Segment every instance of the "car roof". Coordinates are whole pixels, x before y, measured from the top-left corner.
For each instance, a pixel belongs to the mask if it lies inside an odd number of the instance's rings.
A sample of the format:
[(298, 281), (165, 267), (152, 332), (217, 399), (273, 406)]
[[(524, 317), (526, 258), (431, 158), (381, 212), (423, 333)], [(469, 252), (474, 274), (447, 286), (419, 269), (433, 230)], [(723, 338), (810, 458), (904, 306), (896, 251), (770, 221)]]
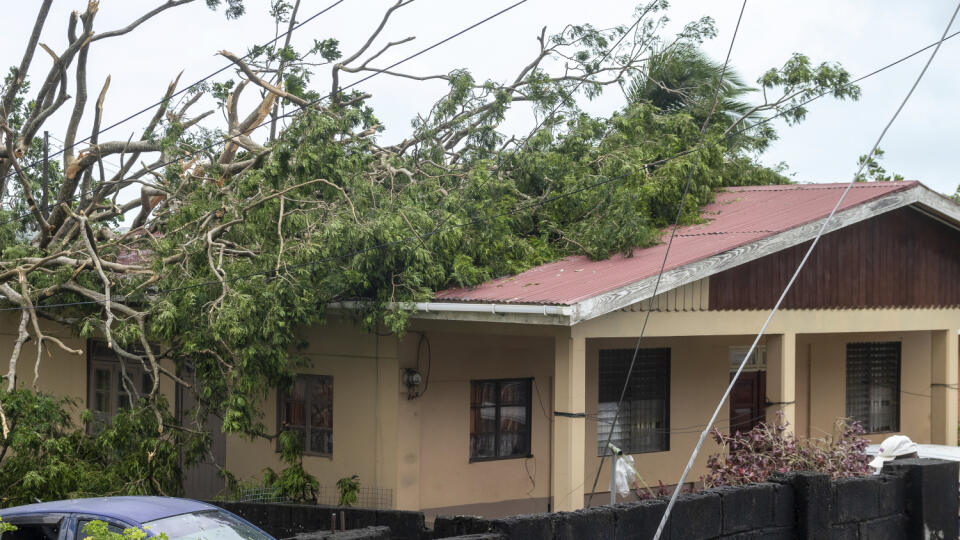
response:
[(218, 509), (213, 505), (189, 499), (153, 496), (116, 496), (114, 497), (82, 498), (38, 503), (4, 509), (0, 509), (0, 517), (7, 518), (23, 515), (50, 513), (68, 513), (91, 514), (122, 521), (135, 525), (167, 517), (196, 511)]

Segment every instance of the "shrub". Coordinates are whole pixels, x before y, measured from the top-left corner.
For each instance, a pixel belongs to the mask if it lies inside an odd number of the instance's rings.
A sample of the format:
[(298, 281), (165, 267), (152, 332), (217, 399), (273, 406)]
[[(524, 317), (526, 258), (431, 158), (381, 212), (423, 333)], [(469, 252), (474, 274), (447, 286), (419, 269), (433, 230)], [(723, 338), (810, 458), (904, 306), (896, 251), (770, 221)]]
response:
[(740, 485), (766, 481), (772, 474), (798, 471), (812, 471), (830, 474), (834, 478), (852, 477), (870, 474), (869, 457), (864, 453), (869, 441), (862, 437), (865, 432), (860, 424), (854, 421), (838, 420), (834, 434), (823, 438), (798, 440), (786, 431), (788, 425), (780, 414), (775, 424), (760, 423), (749, 432), (726, 435), (715, 428), (711, 433), (714, 440), (721, 445), (721, 452), (708, 457), (708, 466), (711, 472), (702, 479), (705, 487)]
[(344, 477), (337, 481), (337, 486), (339, 493), (339, 506), (352, 506), (358, 502), (359, 498), (359, 491), (360, 485), (359, 478), (356, 474), (349, 477)]

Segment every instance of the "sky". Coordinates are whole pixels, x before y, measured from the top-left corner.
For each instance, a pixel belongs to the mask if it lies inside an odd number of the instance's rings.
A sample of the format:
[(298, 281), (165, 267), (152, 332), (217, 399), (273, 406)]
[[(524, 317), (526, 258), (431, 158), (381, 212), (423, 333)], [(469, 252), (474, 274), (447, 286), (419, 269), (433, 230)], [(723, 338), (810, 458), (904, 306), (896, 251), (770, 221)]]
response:
[[(942, 0), (906, 3), (883, 0), (808, 0), (804, 2), (752, 1), (748, 2), (732, 53), (731, 65), (745, 80), (753, 82), (767, 69), (780, 65), (795, 52), (804, 52), (814, 61), (840, 62), (855, 78), (938, 40), (956, 4)], [(276, 30), (267, 14), (268, 0), (246, 0), (247, 14), (232, 22), (200, 1), (167, 11), (127, 36), (96, 42), (89, 59), (89, 92), (95, 96), (108, 73), (112, 81), (105, 104), (104, 126), (156, 102), (170, 81), (182, 70), (181, 87), (204, 77), (227, 63), (214, 53), (224, 48), (241, 56), (251, 44), (272, 40)], [(929, 51), (863, 82), (859, 102), (843, 102), (825, 98), (810, 105), (807, 119), (797, 127), (777, 124), (781, 137), (760, 159), (767, 164), (787, 163), (790, 177), (797, 182), (847, 182), (855, 172), (859, 155), (866, 154), (925, 63)], [(632, 24), (635, 4), (622, 0), (530, 0), (480, 27), (403, 65), (407, 72), (419, 74), (444, 73), (467, 66), (477, 79), (510, 80), (537, 52), (536, 36), (544, 25), (550, 35), (569, 23), (589, 23), (601, 28)], [(917, 180), (942, 193), (953, 194), (960, 182), (954, 161), (960, 112), (955, 99), (960, 93), (960, 78), (955, 67), (960, 61), (960, 36), (944, 43), (933, 65), (881, 145), (887, 170)], [(416, 35), (416, 40), (383, 55), (384, 63), (398, 60), (511, 4), (516, 0), (418, 0), (396, 12), (377, 44)], [(424, 83), (379, 76), (357, 87), (373, 95), (372, 106), (388, 130), (380, 137), (386, 142), (402, 137), (411, 120), (445, 92), (443, 82)], [(334, 36), (341, 41), (341, 50), (350, 54), (364, 41), (392, 0), (347, 0), (297, 31), (294, 45)], [(674, 0), (669, 10), (668, 33), (677, 31), (683, 23), (707, 15), (715, 19), (719, 35), (702, 46), (714, 59), (723, 60), (741, 7), (741, 0)], [(18, 64), (40, 1), (20, 1), (5, 14), (5, 30), (0, 36), (0, 55), (6, 65)], [(102, 0), (94, 28), (101, 32), (124, 26), (161, 0)], [(86, 1), (56, 0), (41, 40), (57, 50), (64, 48), (68, 12), (85, 9)], [(605, 115), (623, 105), (622, 93), (614, 89), (583, 108), (592, 113)], [(148, 121), (148, 112), (100, 136), (102, 140), (125, 140)], [(303, 0), (298, 18), (303, 21), (335, 0)], [(521, 131), (532, 124), (532, 115), (520, 109), (509, 120), (506, 128)], [(30, 76), (36, 80), (45, 75), (51, 61), (38, 50)], [(61, 138), (70, 104), (48, 125), (52, 136)], [(326, 69), (319, 68), (315, 81), (319, 89), (330, 88)], [(80, 132), (89, 134), (89, 117)], [(344, 85), (361, 76), (346, 75)]]

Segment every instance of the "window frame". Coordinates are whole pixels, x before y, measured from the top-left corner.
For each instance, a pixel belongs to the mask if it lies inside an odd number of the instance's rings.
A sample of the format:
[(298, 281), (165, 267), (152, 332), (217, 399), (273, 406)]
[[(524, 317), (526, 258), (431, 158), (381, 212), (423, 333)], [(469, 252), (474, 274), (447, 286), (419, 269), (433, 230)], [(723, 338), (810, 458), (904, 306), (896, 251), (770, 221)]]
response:
[[(642, 449), (634, 448), (632, 439), (630, 448), (620, 448), (626, 455), (669, 452), (671, 448), (671, 435), (670, 431), (671, 417), (672, 352), (672, 347), (648, 347), (638, 349), (638, 363), (644, 351), (653, 354), (665, 352), (665, 378), (663, 388), (663, 418), (665, 434), (661, 438), (661, 445), (654, 449)], [(608, 401), (601, 401), (602, 369), (603, 356), (606, 351), (627, 351), (632, 358), (635, 349), (616, 348), (598, 349), (597, 358), (597, 416), (596, 441), (597, 457), (610, 456), (610, 448), (599, 448), (606, 439), (601, 437), (600, 403), (616, 403)], [(624, 403), (630, 401), (630, 388), (624, 398)], [(624, 416), (621, 412), (618, 416), (618, 425)], [(631, 377), (636, 377), (636, 367)], [(620, 378), (622, 383), (625, 373)]]
[[(298, 379), (305, 378), (308, 384), (308, 390), (305, 397), (304, 405), (306, 412), (306, 423), (303, 427), (303, 455), (314, 457), (333, 458), (334, 450), (334, 396), (335, 389), (334, 376), (308, 373), (296, 373), (293, 384), (296, 385)], [(310, 383), (315, 380), (321, 380), (328, 379), (331, 390), (330, 404), (331, 428), (321, 428), (312, 426), (310, 417), (311, 411), (311, 400)], [(331, 442), (329, 453), (313, 451), (309, 447), (311, 433), (312, 429), (329, 430)], [(277, 423), (278, 433), (286, 429), (284, 423), (285, 400), (289, 395), (290, 389), (277, 388)], [(278, 438), (275, 450), (278, 454), (281, 450)]]
[[(844, 385), (844, 411), (847, 417), (854, 420), (860, 420), (850, 414), (850, 388), (851, 380), (850, 373), (851, 347), (862, 346), (895, 346), (896, 352), (896, 370), (895, 387), (892, 393), (892, 400), (895, 401), (892, 430), (885, 430), (871, 431), (871, 419), (872, 412), (869, 408), (869, 397), (868, 401), (868, 410), (865, 423), (860, 421), (866, 435), (893, 433), (899, 433), (901, 426), (902, 403), (901, 403), (903, 360), (902, 341), (863, 341), (861, 342), (847, 342), (845, 346)], [(872, 393), (875, 385), (868, 382), (866, 387), (868, 395)], [(875, 366), (871, 363), (870, 367), (871, 373)]]
[[(119, 403), (120, 396), (126, 396), (127, 404), (133, 407), (132, 396), (121, 390), (121, 361), (123, 361), (123, 368), (134, 383), (139, 379), (142, 387), (138, 389), (142, 397), (145, 392), (143, 387), (144, 383), (144, 377), (150, 376), (143, 366), (124, 361), (114, 352), (106, 346), (105, 342), (98, 340), (87, 339), (87, 397), (86, 402), (87, 408), (94, 416), (94, 420), (91, 424), (91, 429), (98, 429), (97, 424), (101, 423), (97, 418), (97, 414), (105, 414), (107, 418), (103, 425), (109, 425), (120, 410)], [(94, 408), (96, 394), (98, 390), (95, 386), (97, 369), (110, 371), (110, 379), (108, 391), (108, 398), (109, 411), (99, 411)]]
[(520, 382), (526, 384), (527, 396), (525, 406), (526, 428), (526, 452), (522, 454), (513, 454), (506, 456), (473, 457), (470, 439), (474, 433), (468, 416), (468, 427), (469, 431), (468, 442), (469, 463), (475, 463), (516, 459), (524, 459), (532, 457), (532, 407), (533, 377), (520, 378), (470, 379), (469, 414), (473, 413), (473, 385), (479, 383), (494, 383), (496, 387), (495, 391), (496, 401), (494, 406), (496, 413), (494, 424), (496, 428), (494, 432), (494, 448), (499, 449), (501, 433), (501, 409), (503, 409), (501, 392), (503, 383), (513, 383)]

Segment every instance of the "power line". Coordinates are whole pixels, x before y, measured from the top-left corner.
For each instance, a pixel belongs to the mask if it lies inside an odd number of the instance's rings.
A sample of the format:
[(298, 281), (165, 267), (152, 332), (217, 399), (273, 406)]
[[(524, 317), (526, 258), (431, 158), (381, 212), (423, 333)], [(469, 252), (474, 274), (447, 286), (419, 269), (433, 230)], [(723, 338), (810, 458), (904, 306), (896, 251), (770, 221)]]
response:
[[(290, 117), (294, 114), (315, 106), (326, 99), (369, 80), (425, 53), (456, 38), (529, 1), (530, 0), (518, 0), (518, 1), (467, 27), (423, 49), (400, 60), (383, 69), (378, 69), (369, 75), (326, 95), (320, 97), (273, 119), (266, 120), (251, 129), (255, 130), (277, 120)], [(239, 137), (240, 134), (225, 137), (222, 141), (215, 141), (193, 150), (192, 154), (211, 149), (220, 144), (224, 144)], [(150, 167), (146, 172), (151, 172), (179, 161), (179, 157)], [(25, 213), (15, 218), (0, 222), (0, 226), (29, 217), (30, 213)], [(93, 194), (96, 190), (92, 190), (87, 194)]]
[[(724, 138), (728, 140), (741, 135), (746, 132), (772, 121), (812, 102), (832, 92), (832, 90), (825, 90), (793, 106), (758, 121), (754, 124), (746, 126), (734, 133), (727, 134)], [(855, 79), (843, 85), (844, 87), (853, 85), (887, 70), (937, 45), (941, 42), (934, 42), (926, 46)], [(0, 222), (0, 226), (16, 221), (31, 217), (31, 213), (24, 213)], [(693, 150), (686, 150), (659, 162), (662, 163), (688, 155)], [(150, 170), (155, 170), (174, 162), (173, 160), (157, 165)], [(948, 35), (944, 41), (948, 40), (960, 35), (960, 31)], [(217, 142), (201, 148), (196, 151), (212, 148)], [(629, 173), (615, 178), (618, 179), (628, 177)], [(223, 142), (230, 141), (233, 137), (227, 137)], [(597, 184), (598, 186), (609, 183), (605, 181)], [(91, 190), (87, 195), (93, 194), (95, 190)], [(294, 109), (293, 113), (301, 109)], [(329, 96), (324, 96), (321, 100)], [(290, 116), (287, 114), (282, 117)]]
[[(315, 265), (347, 258), (407, 242), (417, 241), (434, 236), (449, 227), (460, 228), (474, 225), (515, 214), (531, 208), (539, 207), (556, 201), (618, 181), (631, 175), (627, 174), (606, 178), (594, 183), (574, 190), (541, 200), (520, 205), (514, 209), (483, 218), (478, 218), (449, 226), (443, 224), (432, 231), (419, 235), (413, 235), (337, 256), (326, 258), (301, 265), (287, 265), (288, 269), (306, 268)], [(938, 44), (936, 42), (856, 79), (849, 84), (860, 81), (886, 70)], [(731, 138), (756, 127), (818, 98), (830, 91), (826, 91), (791, 108), (756, 123), (739, 132), (728, 134), (726, 138)], [(101, 302), (91, 300), (85, 301), (48, 304), (36, 308), (55, 308), (85, 305), (101, 304)], [(687, 150), (668, 157), (645, 164), (644, 168), (661, 165), (694, 152), (694, 150)], [(207, 281), (173, 289), (156, 291), (155, 295), (222, 283), (218, 281)], [(248, 278), (273, 275), (276, 271), (262, 271), (223, 279), (227, 283)], [(0, 312), (7, 311), (19, 311), (26, 308), (15, 307), (11, 308), (0, 308)], [(960, 31), (950, 35), (947, 39), (960, 35)], [(519, 2), (505, 9), (511, 9), (523, 2)], [(486, 19), (479, 24), (503, 12), (503, 10)], [(0, 224), (2, 226), (14, 220), (14, 218)], [(19, 218), (30, 217), (30, 214), (23, 214)], [(116, 301), (124, 301), (119, 296)], [(378, 72), (370, 76), (375, 76)]]
[[(715, 421), (745, 366), (747, 361), (755, 351), (760, 340), (822, 236), (868, 161), (864, 160), (860, 165), (843, 192), (831, 212), (823, 222), (809, 247), (757, 335), (753, 343), (730, 382), (708, 423), (708, 427), (703, 431), (677, 484), (679, 486), (684, 483), (708, 434), (710, 427)], [(909, 100), (930, 66), (946, 37), (960, 10), (960, 3), (958, 3), (939, 41), (905, 97), (884, 127), (866, 156), (873, 156), (880, 143)], [(659, 538), (667, 521), (681, 489), (675, 489), (659, 524), (654, 540)]]
[[(450, 225), (443, 229), (438, 228), (420, 235), (412, 235), (347, 253), (320, 259), (297, 265), (284, 265), (285, 270), (308, 268), (316, 265), (361, 255), (389, 247), (414, 241), (421, 241), (436, 235), (447, 228), (461, 228), (475, 225), (516, 214), (528, 209), (542, 206), (591, 189), (622, 179), (622, 177), (612, 177), (574, 190), (538, 201), (534, 201), (523, 204), (513, 209), (488, 216)], [(265, 270), (217, 280), (206, 281), (174, 288), (155, 291), (154, 296), (167, 293), (248, 279), (253, 277), (272, 276), (276, 274), (277, 270)], [(93, 300), (43, 305), (36, 305), (36, 309), (45, 308), (98, 304), (103, 302)], [(659, 165), (676, 158), (671, 157), (649, 163), (644, 166), (649, 167)], [(7, 311), (20, 311), (28, 308), (20, 307), (0, 308), (0, 312)], [(112, 300), (121, 302), (126, 299), (117, 297)]]
[[(726, 57), (715, 90), (712, 107), (702, 125), (698, 142), (677, 212), (651, 297), (656, 297), (671, 248), (685, 205), (694, 174), (697, 167), (709, 124), (718, 104), (723, 82), (745, 9), (748, 0), (743, 0), (735, 28), (731, 38)], [(621, 406), (629, 387), (629, 382), (635, 367), (644, 333), (652, 311), (647, 310), (636, 344), (615, 411), (611, 428), (604, 448), (609, 447), (618, 420)], [(589, 507), (595, 491), (607, 453), (604, 452), (597, 470), (587, 505)]]
[[(449, 227), (457, 228), (466, 227), (501, 218), (510, 216), (531, 208), (535, 208), (618, 181), (631, 175), (631, 173), (609, 177), (583, 187), (537, 201), (522, 204), (513, 209), (482, 218), (477, 218), (453, 225), (438, 227), (424, 234), (408, 236), (394, 241), (386, 242), (344, 254), (313, 261), (299, 265), (286, 265), (288, 269), (306, 268), (315, 265), (347, 258), (404, 243), (420, 240), (434, 236)], [(883, 71), (938, 44), (934, 43), (855, 80), (860, 81)], [(55, 308), (99, 304), (103, 302), (91, 300), (42, 305), (36, 305), (37, 309)], [(693, 153), (696, 150), (685, 150), (674, 155), (644, 164), (644, 168), (657, 166)], [(206, 281), (177, 288), (155, 291), (155, 295), (222, 283), (219, 281)], [(273, 275), (277, 271), (272, 270), (251, 273), (224, 279), (227, 283), (248, 278)], [(788, 109), (752, 125), (737, 133), (728, 134), (725, 138), (729, 139), (757, 126), (770, 121), (792, 110)], [(522, 0), (462, 31), (458, 35), (526, 1)], [(11, 308), (0, 308), (0, 312), (7, 311), (19, 311), (26, 308), (15, 307)], [(799, 107), (829, 92), (824, 92), (794, 107)], [(1, 226), (16, 220), (11, 219), (0, 223)], [(958, 32), (948, 36), (947, 40), (959, 34)], [(28, 213), (18, 218), (31, 217)], [(122, 297), (117, 297), (116, 301), (124, 301)], [(379, 71), (364, 80), (381, 73)]]
[[(229, 69), (235, 63), (231, 62), (188, 86), (174, 93), (168, 98), (161, 100), (130, 115), (92, 134), (49, 156), (51, 158), (58, 156), (64, 152), (92, 139), (94, 135), (99, 135), (161, 105), (165, 102), (186, 92), (200, 85), (211, 78)], [(342, 3), (346, 0), (338, 0), (298, 24), (260, 46), (256, 47), (239, 59), (243, 60), (248, 58), (259, 48), (265, 48), (271, 45)], [(22, 171), (42, 165), (43, 160), (38, 160), (21, 167)], [(7, 179), (11, 178), (15, 173), (8, 173)]]

